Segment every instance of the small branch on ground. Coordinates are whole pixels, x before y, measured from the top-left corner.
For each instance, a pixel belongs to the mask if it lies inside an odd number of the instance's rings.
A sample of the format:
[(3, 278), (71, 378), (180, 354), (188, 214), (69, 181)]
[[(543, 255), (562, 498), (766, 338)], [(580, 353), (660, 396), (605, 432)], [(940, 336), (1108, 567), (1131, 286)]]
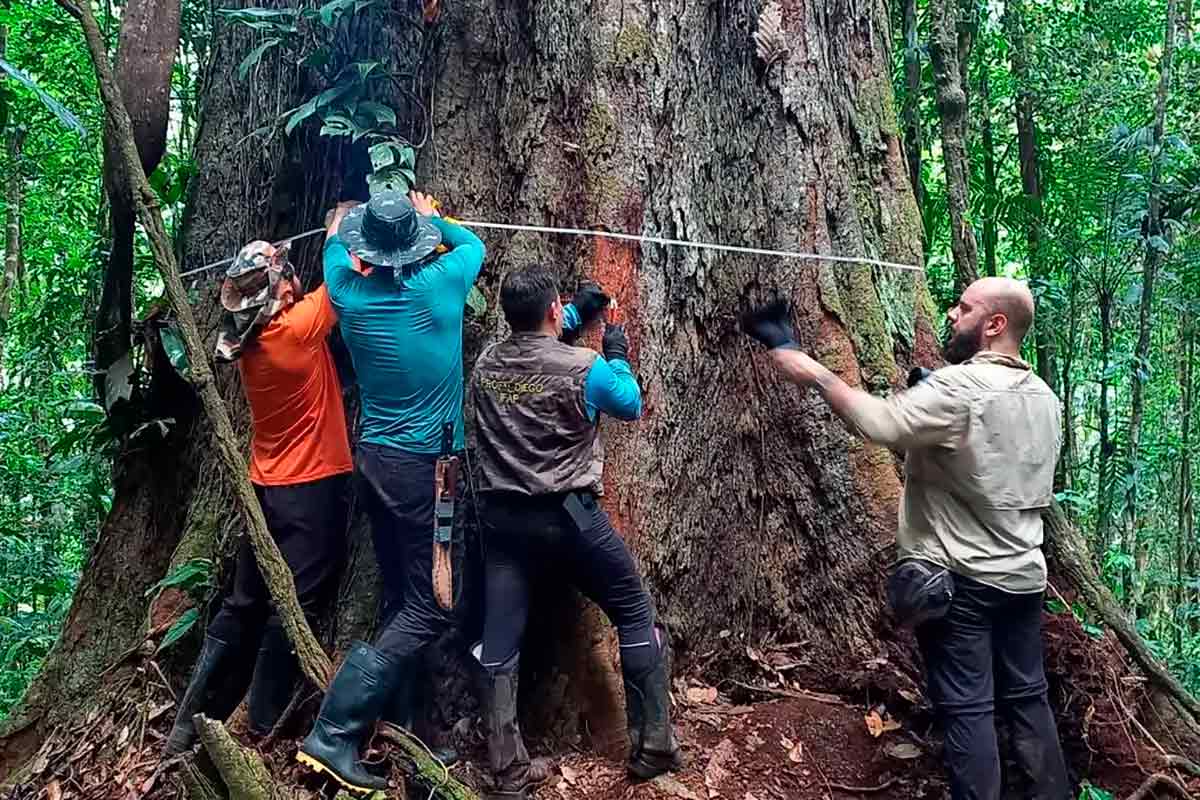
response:
[(221, 722), (197, 714), (194, 720), (198, 735), (228, 789), (231, 800), (272, 800), (273, 794), (271, 787), (274, 781), (261, 757), (256, 753), (243, 747), (233, 739)]
[(1167, 766), (1190, 774), (1196, 777), (1200, 777), (1200, 765), (1181, 755), (1167, 755), (1165, 759)]
[(306, 676), (323, 689), (332, 677), (332, 664), (309, 627), (297, 599), (293, 576), (267, 529), (265, 519), (248, 476), (247, 465), (211, 369), (207, 352), (181, 280), (171, 241), (166, 230), (155, 193), (149, 185), (135, 145), (131, 120), (124, 104), (107, 51), (107, 46), (89, 2), (75, 4), (69, 0), (56, 0), (61, 7), (80, 21), (94, 66), (113, 139), (136, 202), (138, 218), (146, 232), (156, 266), (164, 282), (165, 289), (182, 334), (194, 384), (205, 414), (213, 426), (213, 442), (227, 479), (235, 490), (241, 515), (247, 525), (258, 565)]
[(835, 782), (829, 782), (828, 786), (833, 789), (846, 793), (853, 794), (870, 794), (884, 791), (890, 788), (900, 780), (899, 777), (894, 777), (877, 786), (871, 787), (863, 787), (843, 784)]
[(754, 685), (731, 679), (729, 682), (746, 690), (766, 695), (787, 698), (811, 700), (825, 704), (846, 707), (851, 705), (841, 698), (833, 695), (803, 690), (794, 690), (783, 688), (776, 688)]
[(1147, 778), (1143, 783), (1127, 800), (1147, 800), (1154, 797), (1158, 789), (1165, 788), (1172, 790), (1179, 797), (1188, 800), (1192, 797), (1189, 792), (1174, 779), (1164, 773), (1155, 773)]
[(425, 745), (418, 739), (404, 730), (388, 724), (380, 724), (377, 729), (379, 735), (400, 747), (413, 763), (421, 780), (433, 790), (431, 797), (435, 796), (447, 800), (479, 800), (475, 792), (457, 780), (441, 762), (436, 759)]

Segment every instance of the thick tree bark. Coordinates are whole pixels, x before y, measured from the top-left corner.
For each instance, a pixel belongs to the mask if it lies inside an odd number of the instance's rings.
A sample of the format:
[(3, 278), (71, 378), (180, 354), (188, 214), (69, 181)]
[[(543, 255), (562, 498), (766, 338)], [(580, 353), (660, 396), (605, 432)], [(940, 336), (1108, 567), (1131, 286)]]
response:
[(1063, 441), (1058, 468), (1057, 488), (1071, 488), (1074, 484), (1075, 470), (1078, 458), (1076, 442), (1075, 388), (1073, 371), (1075, 351), (1079, 340), (1080, 317), (1079, 298), (1081, 281), (1078, 269), (1070, 269), (1067, 304), (1068, 326), (1065, 351), (1061, 364), (1061, 396), (1063, 404)]
[[(170, 106), (171, 76), (179, 43), (181, 6), (179, 0), (132, 0), (122, 11), (117, 71), (117, 82), (131, 120), (134, 138), (143, 171), (147, 176), (153, 172), (165, 152)], [(105, 128), (105, 155), (104, 176), (105, 190), (109, 199), (112, 243), (95, 324), (94, 354), (97, 368), (101, 373), (125, 357), (131, 346), (136, 208), (132, 188), (126, 181), (115, 132), (110, 125)], [(105, 377), (101, 374), (96, 378), (101, 398), (110, 396), (104, 391)]]
[(943, 156), (945, 164), (948, 209), (950, 217), (951, 244), (956, 280), (956, 294), (978, 278), (977, 251), (974, 230), (970, 218), (970, 169), (967, 150), (967, 126), (969, 115), (959, 49), (960, 8), (957, 0), (931, 0), (932, 33), (930, 51), (934, 70), (937, 107), (941, 123)]
[[(1134, 355), (1134, 367), (1131, 379), (1131, 406), (1125, 456), (1128, 484), (1125, 501), (1127, 518), (1124, 527), (1126, 552), (1136, 555), (1139, 551), (1138, 464), (1144, 409), (1145, 385), (1149, 377), (1149, 354), (1156, 278), (1168, 237), (1168, 232), (1162, 223), (1161, 204), (1162, 148), (1167, 103), (1170, 90), (1172, 61), (1175, 47), (1178, 0), (1168, 0), (1163, 53), (1159, 66), (1160, 76), (1157, 92), (1151, 146), (1151, 161), (1145, 241), (1139, 309), (1138, 337)], [(1140, 596), (1142, 581), (1126, 569), (1123, 575), (1123, 582), (1135, 607)]]
[(918, 210), (923, 220), (925, 212), (925, 190), (922, 170), (923, 140), (920, 104), (923, 86), (920, 48), (918, 34), (917, 0), (902, 0), (902, 27), (904, 39), (904, 64), (906, 91), (903, 111), (904, 131), (904, 143), (910, 182)]
[(1098, 425), (1099, 429), (1097, 483), (1097, 525), (1094, 543), (1094, 549), (1098, 560), (1103, 558), (1110, 544), (1111, 506), (1111, 480), (1115, 445), (1112, 439), (1112, 427), (1110, 407), (1110, 391), (1111, 381), (1110, 370), (1113, 348), (1112, 312), (1115, 300), (1112, 290), (1107, 285), (1107, 263), (1102, 261), (1100, 283), (1097, 294), (1101, 342), (1100, 363)]

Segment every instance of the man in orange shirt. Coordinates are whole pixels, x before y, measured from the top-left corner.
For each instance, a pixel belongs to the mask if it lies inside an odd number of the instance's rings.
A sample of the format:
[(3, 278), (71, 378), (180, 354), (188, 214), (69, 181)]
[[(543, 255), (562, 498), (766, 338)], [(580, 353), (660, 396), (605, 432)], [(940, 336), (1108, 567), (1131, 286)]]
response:
[[(284, 249), (258, 240), (245, 246), (229, 269), (220, 296), (226, 311), (216, 349), (216, 360), (238, 363), (253, 422), (250, 474), (270, 532), (292, 571), (299, 601), (311, 623), (336, 579), (344, 553), (348, 480), (352, 465), (341, 391), (327, 337), (337, 320), (324, 286), (305, 296)], [(260, 574), (248, 536), (241, 537), (232, 589), (207, 629), (205, 640), (165, 749), (169, 756), (187, 750), (195, 744), (194, 714), (224, 720), (238, 704), (250, 682), (249, 714), (252, 734), (267, 735), (288, 703), (298, 669), (295, 654), (271, 605), (269, 592)], [(257, 653), (252, 682), (250, 666)]]

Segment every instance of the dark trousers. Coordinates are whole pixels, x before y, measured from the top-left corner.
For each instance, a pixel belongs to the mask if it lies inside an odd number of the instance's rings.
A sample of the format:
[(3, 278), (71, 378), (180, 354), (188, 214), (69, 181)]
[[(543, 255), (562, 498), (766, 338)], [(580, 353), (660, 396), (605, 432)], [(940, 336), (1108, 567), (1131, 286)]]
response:
[[(256, 491), (269, 531), (292, 572), (300, 605), (311, 622), (315, 619), (335, 582), (344, 558), (348, 475), (338, 475), (306, 483), (283, 486), (255, 486)], [(269, 591), (260, 573), (249, 536), (244, 534), (240, 541), (232, 587), (208, 628), (208, 634), (231, 645), (257, 646), (265, 628), (281, 625), (272, 605)]]
[(557, 495), (533, 499), (496, 493), (485, 496), (482, 510), (485, 547), (485, 611), (482, 665), (493, 671), (518, 655), (527, 621), (532, 580), (546, 573), (571, 582), (599, 606), (617, 628), (624, 671), (636, 678), (647, 673), (658, 661), (660, 645), (654, 631), (654, 608), (628, 549), (591, 493), (578, 493), (574, 517), (564, 506), (565, 496)]
[[(357, 451), (359, 493), (371, 521), (373, 540), (383, 582), (383, 624), (374, 646), (390, 659), (402, 661), (414, 656), (456, 622), (454, 614), (441, 608), (434, 596), (432, 578), (435, 456), (412, 453), (377, 444), (361, 443)], [(461, 530), (456, 525), (453, 547), (454, 576), (456, 591), (461, 582)]]
[(1000, 800), (1002, 781), (995, 720), (996, 711), (1009, 722), (1015, 761), (1027, 785), (1026, 797), (1041, 800), (1067, 800), (1069, 793), (1067, 775), (1053, 715), (1048, 703), (1042, 640), (1042, 594), (1011, 594), (961, 576), (955, 576), (955, 596), (946, 617), (919, 626), (916, 632), (926, 666), (929, 691), (943, 729), (945, 758), (953, 800)]

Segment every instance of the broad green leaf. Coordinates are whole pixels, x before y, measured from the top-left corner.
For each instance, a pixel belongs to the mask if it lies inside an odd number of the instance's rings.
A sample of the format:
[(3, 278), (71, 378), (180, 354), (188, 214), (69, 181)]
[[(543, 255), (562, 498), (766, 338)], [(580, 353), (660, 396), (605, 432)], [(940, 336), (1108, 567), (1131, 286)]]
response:
[(237, 72), (239, 80), (245, 80), (250, 69), (257, 65), (267, 50), (280, 44), (282, 40), (279, 38), (268, 38), (248, 53), (239, 66)]
[(316, 113), (318, 106), (318, 97), (314, 97), (292, 111), (288, 112), (289, 116), (285, 128), (285, 134), (290, 135), (299, 124)]
[(81, 137), (86, 137), (87, 131), (78, 117), (65, 106), (38, 86), (34, 80), (26, 73), (3, 59), (0, 59), (0, 69), (35, 94), (45, 107), (65, 126), (75, 131)]
[(386, 105), (375, 101), (365, 101), (358, 104), (358, 111), (372, 116), (377, 124), (381, 124), (385, 123), (395, 125), (397, 121), (397, 116), (394, 110)]
[(478, 286), (473, 285), (470, 290), (466, 298), (466, 305), (477, 319), (485, 316), (487, 309), (487, 301), (485, 297)]
[(186, 611), (170, 628), (155, 652), (161, 652), (172, 645), (188, 633), (199, 619), (199, 610), (196, 608), (191, 608)]
[(187, 356), (182, 336), (176, 325), (173, 323), (160, 330), (160, 340), (172, 366), (182, 378), (190, 381), (190, 366)]
[(197, 586), (208, 583), (212, 573), (213, 564), (211, 560), (203, 558), (193, 558), (177, 566), (166, 576), (147, 590), (143, 595), (149, 597), (157, 592), (170, 587), (178, 587), (186, 591)]

